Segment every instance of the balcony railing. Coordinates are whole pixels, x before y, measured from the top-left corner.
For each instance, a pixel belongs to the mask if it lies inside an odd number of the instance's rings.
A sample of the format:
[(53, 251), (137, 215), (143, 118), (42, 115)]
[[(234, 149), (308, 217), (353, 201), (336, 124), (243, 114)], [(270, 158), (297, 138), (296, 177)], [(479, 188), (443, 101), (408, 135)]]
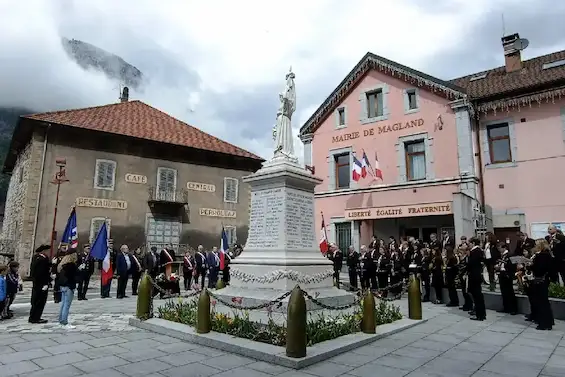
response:
[(149, 197), (148, 200), (149, 202), (158, 203), (168, 203), (181, 204), (183, 205), (188, 203), (188, 189), (173, 189), (156, 186), (151, 186), (148, 190)]

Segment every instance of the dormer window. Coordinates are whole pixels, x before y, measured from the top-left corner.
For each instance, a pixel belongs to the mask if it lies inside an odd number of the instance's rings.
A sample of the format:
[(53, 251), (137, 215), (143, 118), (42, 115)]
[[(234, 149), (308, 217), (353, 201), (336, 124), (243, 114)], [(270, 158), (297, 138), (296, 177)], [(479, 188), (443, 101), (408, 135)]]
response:
[(558, 67), (563, 66), (565, 65), (565, 59), (561, 60), (560, 60), (548, 63), (544, 63), (542, 66), (542, 69), (549, 69)]

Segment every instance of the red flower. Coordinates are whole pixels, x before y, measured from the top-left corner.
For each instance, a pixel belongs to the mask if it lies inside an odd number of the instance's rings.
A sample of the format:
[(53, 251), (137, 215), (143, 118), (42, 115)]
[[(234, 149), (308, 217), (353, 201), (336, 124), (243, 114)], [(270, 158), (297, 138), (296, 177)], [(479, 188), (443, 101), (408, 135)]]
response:
[(242, 297), (232, 297), (232, 302), (234, 303), (241, 304), (242, 302)]
[(217, 301), (215, 300), (211, 300), (211, 305), (214, 307), (217, 303)]

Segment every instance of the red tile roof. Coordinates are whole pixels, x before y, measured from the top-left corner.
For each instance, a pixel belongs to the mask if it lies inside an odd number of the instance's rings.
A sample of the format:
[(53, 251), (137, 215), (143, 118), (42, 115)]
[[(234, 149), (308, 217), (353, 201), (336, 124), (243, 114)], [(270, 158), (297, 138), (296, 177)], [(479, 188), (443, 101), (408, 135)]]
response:
[(96, 131), (118, 134), (136, 138), (216, 152), (259, 160), (263, 160), (259, 156), (217, 138), (183, 122), (161, 111), (138, 100), (87, 108), (43, 113), (23, 116), (22, 118)]
[[(449, 81), (453, 84), (465, 89), (468, 96), (474, 99), (480, 99), (497, 96), (503, 96), (515, 92), (526, 92), (530, 89), (545, 85), (550, 85), (554, 83), (565, 82), (565, 64), (554, 68), (543, 69), (543, 64), (559, 61), (565, 59), (565, 50), (564, 50), (523, 61), (522, 69), (519, 71), (507, 73), (504, 66), (455, 79)], [(476, 77), (486, 74), (485, 78), (470, 81), (471, 77)]]

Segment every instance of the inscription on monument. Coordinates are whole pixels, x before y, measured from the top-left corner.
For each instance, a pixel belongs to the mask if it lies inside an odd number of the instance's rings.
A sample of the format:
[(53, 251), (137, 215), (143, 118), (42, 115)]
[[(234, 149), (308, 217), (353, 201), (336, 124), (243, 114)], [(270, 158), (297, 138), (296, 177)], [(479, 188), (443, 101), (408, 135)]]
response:
[(313, 196), (294, 189), (287, 189), (286, 194), (286, 246), (290, 249), (305, 249), (315, 247), (315, 233), (313, 225), (313, 214), (314, 210), (313, 203)]
[(250, 220), (250, 226), (248, 238), (246, 246), (254, 248), (276, 248), (281, 246), (281, 235), (284, 230), (282, 226), (284, 219), (284, 192), (281, 187), (276, 189), (261, 190), (252, 193), (251, 201)]

